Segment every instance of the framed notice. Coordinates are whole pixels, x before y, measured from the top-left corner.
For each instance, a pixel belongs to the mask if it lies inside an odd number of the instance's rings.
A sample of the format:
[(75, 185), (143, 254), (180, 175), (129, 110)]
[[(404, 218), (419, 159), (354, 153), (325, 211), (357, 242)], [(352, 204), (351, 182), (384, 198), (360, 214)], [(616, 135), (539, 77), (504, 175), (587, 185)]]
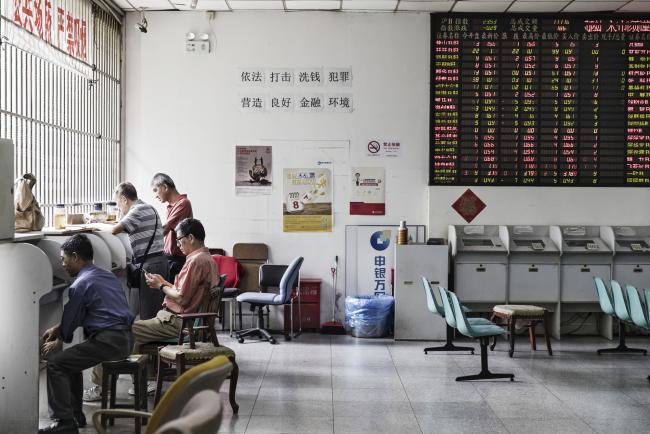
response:
[(332, 177), (330, 169), (320, 168), (294, 168), (283, 170), (284, 201), (283, 206), (283, 232), (331, 232), (333, 223), (332, 202)]
[(367, 168), (353, 167), (351, 170), (351, 182), (350, 215), (385, 215), (385, 168)]

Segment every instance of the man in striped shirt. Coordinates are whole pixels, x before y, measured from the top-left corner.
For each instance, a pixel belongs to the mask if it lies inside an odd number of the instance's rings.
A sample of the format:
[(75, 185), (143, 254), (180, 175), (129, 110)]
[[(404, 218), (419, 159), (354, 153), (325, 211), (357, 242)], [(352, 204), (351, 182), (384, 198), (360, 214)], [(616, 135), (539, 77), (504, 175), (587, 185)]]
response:
[[(137, 269), (141, 266), (146, 271), (167, 276), (167, 259), (163, 252), (164, 247), (162, 222), (155, 208), (139, 199), (135, 188), (129, 181), (118, 185), (114, 192), (115, 200), (123, 216), (113, 229), (111, 233), (116, 234), (124, 232), (128, 234), (133, 253), (133, 268)], [(142, 273), (137, 298), (131, 294), (130, 298), (132, 309), (140, 315), (141, 320), (153, 318), (161, 307), (164, 296), (159, 291), (148, 288), (144, 281), (144, 273)], [(139, 308), (135, 307), (137, 299)]]

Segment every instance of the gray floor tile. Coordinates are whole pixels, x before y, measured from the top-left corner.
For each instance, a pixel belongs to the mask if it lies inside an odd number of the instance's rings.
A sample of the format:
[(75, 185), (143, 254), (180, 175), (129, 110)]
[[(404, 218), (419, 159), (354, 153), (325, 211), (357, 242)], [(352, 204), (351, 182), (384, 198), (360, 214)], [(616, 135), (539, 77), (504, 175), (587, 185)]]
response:
[(263, 386), (260, 390), (258, 397), (259, 400), (275, 400), (298, 401), (306, 400), (317, 401), (332, 401), (332, 389), (327, 387), (303, 387), (299, 386), (291, 387), (285, 387), (281, 388), (272, 386), (268, 387)]
[(435, 385), (425, 386), (418, 385), (412, 386), (406, 386), (406, 391), (408, 398), (411, 402), (478, 402), (483, 399), (476, 389), (473, 384), (469, 383), (450, 382)]
[(292, 417), (280, 416), (252, 416), (247, 426), (246, 433), (333, 433), (333, 419), (330, 417), (316, 417), (296, 416)]
[(333, 417), (332, 401), (289, 401), (267, 400), (258, 400), (254, 405), (252, 416), (283, 416), (292, 417), (296, 416), (315, 417)]
[(470, 433), (482, 433), (507, 434), (508, 430), (498, 418), (480, 418), (476, 419), (472, 418), (437, 418), (430, 416), (422, 416), (418, 415), (417, 419), (423, 433), (447, 434)]
[(528, 434), (593, 434), (594, 432), (588, 425), (578, 418), (558, 418), (539, 420), (533, 420), (526, 418), (502, 418), (501, 420), (511, 433), (519, 433), (524, 432)]
[(407, 397), (403, 388), (399, 388), (381, 389), (377, 388), (373, 389), (361, 389), (356, 388), (352, 389), (333, 389), (333, 401), (361, 402), (365, 402), (369, 401), (374, 402), (407, 402)]
[(478, 402), (413, 402), (412, 407), (415, 414), (419, 416), (429, 416), (435, 418), (468, 418), (473, 419), (488, 418), (496, 418), (496, 415), (490, 406), (483, 400)]
[(417, 420), (413, 413), (390, 413), (381, 418), (363, 417), (354, 416), (348, 417), (335, 417), (334, 422), (334, 433), (341, 434), (358, 434), (362, 433), (377, 434), (385, 433), (388, 434), (401, 433), (408, 434), (412, 433), (417, 434), (421, 433)]
[(592, 418), (585, 420), (595, 432), (605, 434), (615, 433), (618, 434), (631, 434), (646, 433), (649, 431), (650, 423), (650, 419), (645, 419), (633, 420), (622, 418), (618, 418), (613, 415), (611, 417), (603, 418)]
[(381, 420), (386, 415), (390, 413), (406, 414), (413, 412), (411, 404), (405, 401), (401, 402), (389, 401), (384, 402), (372, 401), (367, 401), (355, 402), (352, 404), (348, 401), (335, 401), (333, 405), (335, 421), (339, 417), (372, 417)]

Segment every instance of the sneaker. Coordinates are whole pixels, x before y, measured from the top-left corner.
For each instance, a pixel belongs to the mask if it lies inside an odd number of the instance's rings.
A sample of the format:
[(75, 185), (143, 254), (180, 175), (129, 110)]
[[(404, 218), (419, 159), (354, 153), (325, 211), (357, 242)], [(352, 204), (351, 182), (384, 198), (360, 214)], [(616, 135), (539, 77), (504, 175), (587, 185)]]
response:
[(95, 385), (88, 389), (84, 390), (82, 398), (84, 402), (90, 402), (101, 401), (102, 397), (102, 393), (101, 386), (97, 385)]
[[(156, 390), (156, 383), (154, 382), (148, 382), (147, 387), (147, 394), (150, 395), (154, 394)], [(133, 386), (128, 390), (128, 392), (127, 393), (132, 396), (136, 395), (135, 394), (135, 390)]]

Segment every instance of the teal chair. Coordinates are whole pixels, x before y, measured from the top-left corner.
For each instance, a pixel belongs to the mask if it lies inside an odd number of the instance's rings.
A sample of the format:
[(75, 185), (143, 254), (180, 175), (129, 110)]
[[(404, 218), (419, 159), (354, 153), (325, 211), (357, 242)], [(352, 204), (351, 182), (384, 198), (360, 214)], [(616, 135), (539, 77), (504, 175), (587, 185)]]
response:
[[(619, 344), (617, 347), (597, 350), (597, 354), (610, 353), (626, 353), (647, 354), (647, 350), (643, 349), (627, 347), (625, 340), (626, 336), (626, 322), (631, 323), (633, 322), (630, 314), (628, 300), (622, 289), (621, 285), (615, 280), (611, 280), (611, 289), (615, 316), (618, 318), (619, 328)], [(599, 283), (596, 279), (596, 285), (598, 290)], [(600, 299), (600, 290), (599, 292), (599, 301)]]
[[(444, 288), (438, 285), (438, 290), (442, 301), (445, 315), (445, 319), (448, 325), (453, 329), (457, 329), (457, 323), (455, 317), (454, 311), (449, 298), (448, 291)], [(478, 317), (467, 317), (468, 322), (473, 325), (490, 324), (494, 324), (489, 319)], [(462, 305), (460, 306), (464, 313), (469, 312), (469, 309)]]
[[(446, 315), (444, 305), (440, 305), (435, 298), (434, 291), (428, 279), (423, 276), (420, 276), (426, 297), (428, 310), (432, 313), (440, 316), (444, 319)], [(467, 347), (455, 346), (453, 343), (454, 329), (447, 322), (446, 331), (446, 341), (445, 345), (436, 347), (428, 347), (423, 350), (426, 355), (430, 351), (469, 351), (474, 354), (474, 347)]]
[[(634, 324), (647, 330), (650, 329), (650, 305), (647, 304), (650, 296), (650, 290), (645, 289), (645, 302), (641, 299), (637, 290), (634, 286), (627, 284), (626, 288), (629, 304), (630, 315)], [(648, 381), (650, 381), (650, 376), (648, 376)]]
[(490, 338), (504, 334), (505, 330), (499, 326), (491, 322), (483, 324), (473, 324), (468, 321), (457, 297), (453, 292), (447, 292), (451, 301), (456, 324), (460, 333), (466, 336), (479, 339), (481, 350), (481, 370), (479, 374), (457, 377), (455, 381), (465, 381), (489, 379), (508, 378), (514, 382), (514, 374), (491, 373), (488, 368), (488, 347)]

